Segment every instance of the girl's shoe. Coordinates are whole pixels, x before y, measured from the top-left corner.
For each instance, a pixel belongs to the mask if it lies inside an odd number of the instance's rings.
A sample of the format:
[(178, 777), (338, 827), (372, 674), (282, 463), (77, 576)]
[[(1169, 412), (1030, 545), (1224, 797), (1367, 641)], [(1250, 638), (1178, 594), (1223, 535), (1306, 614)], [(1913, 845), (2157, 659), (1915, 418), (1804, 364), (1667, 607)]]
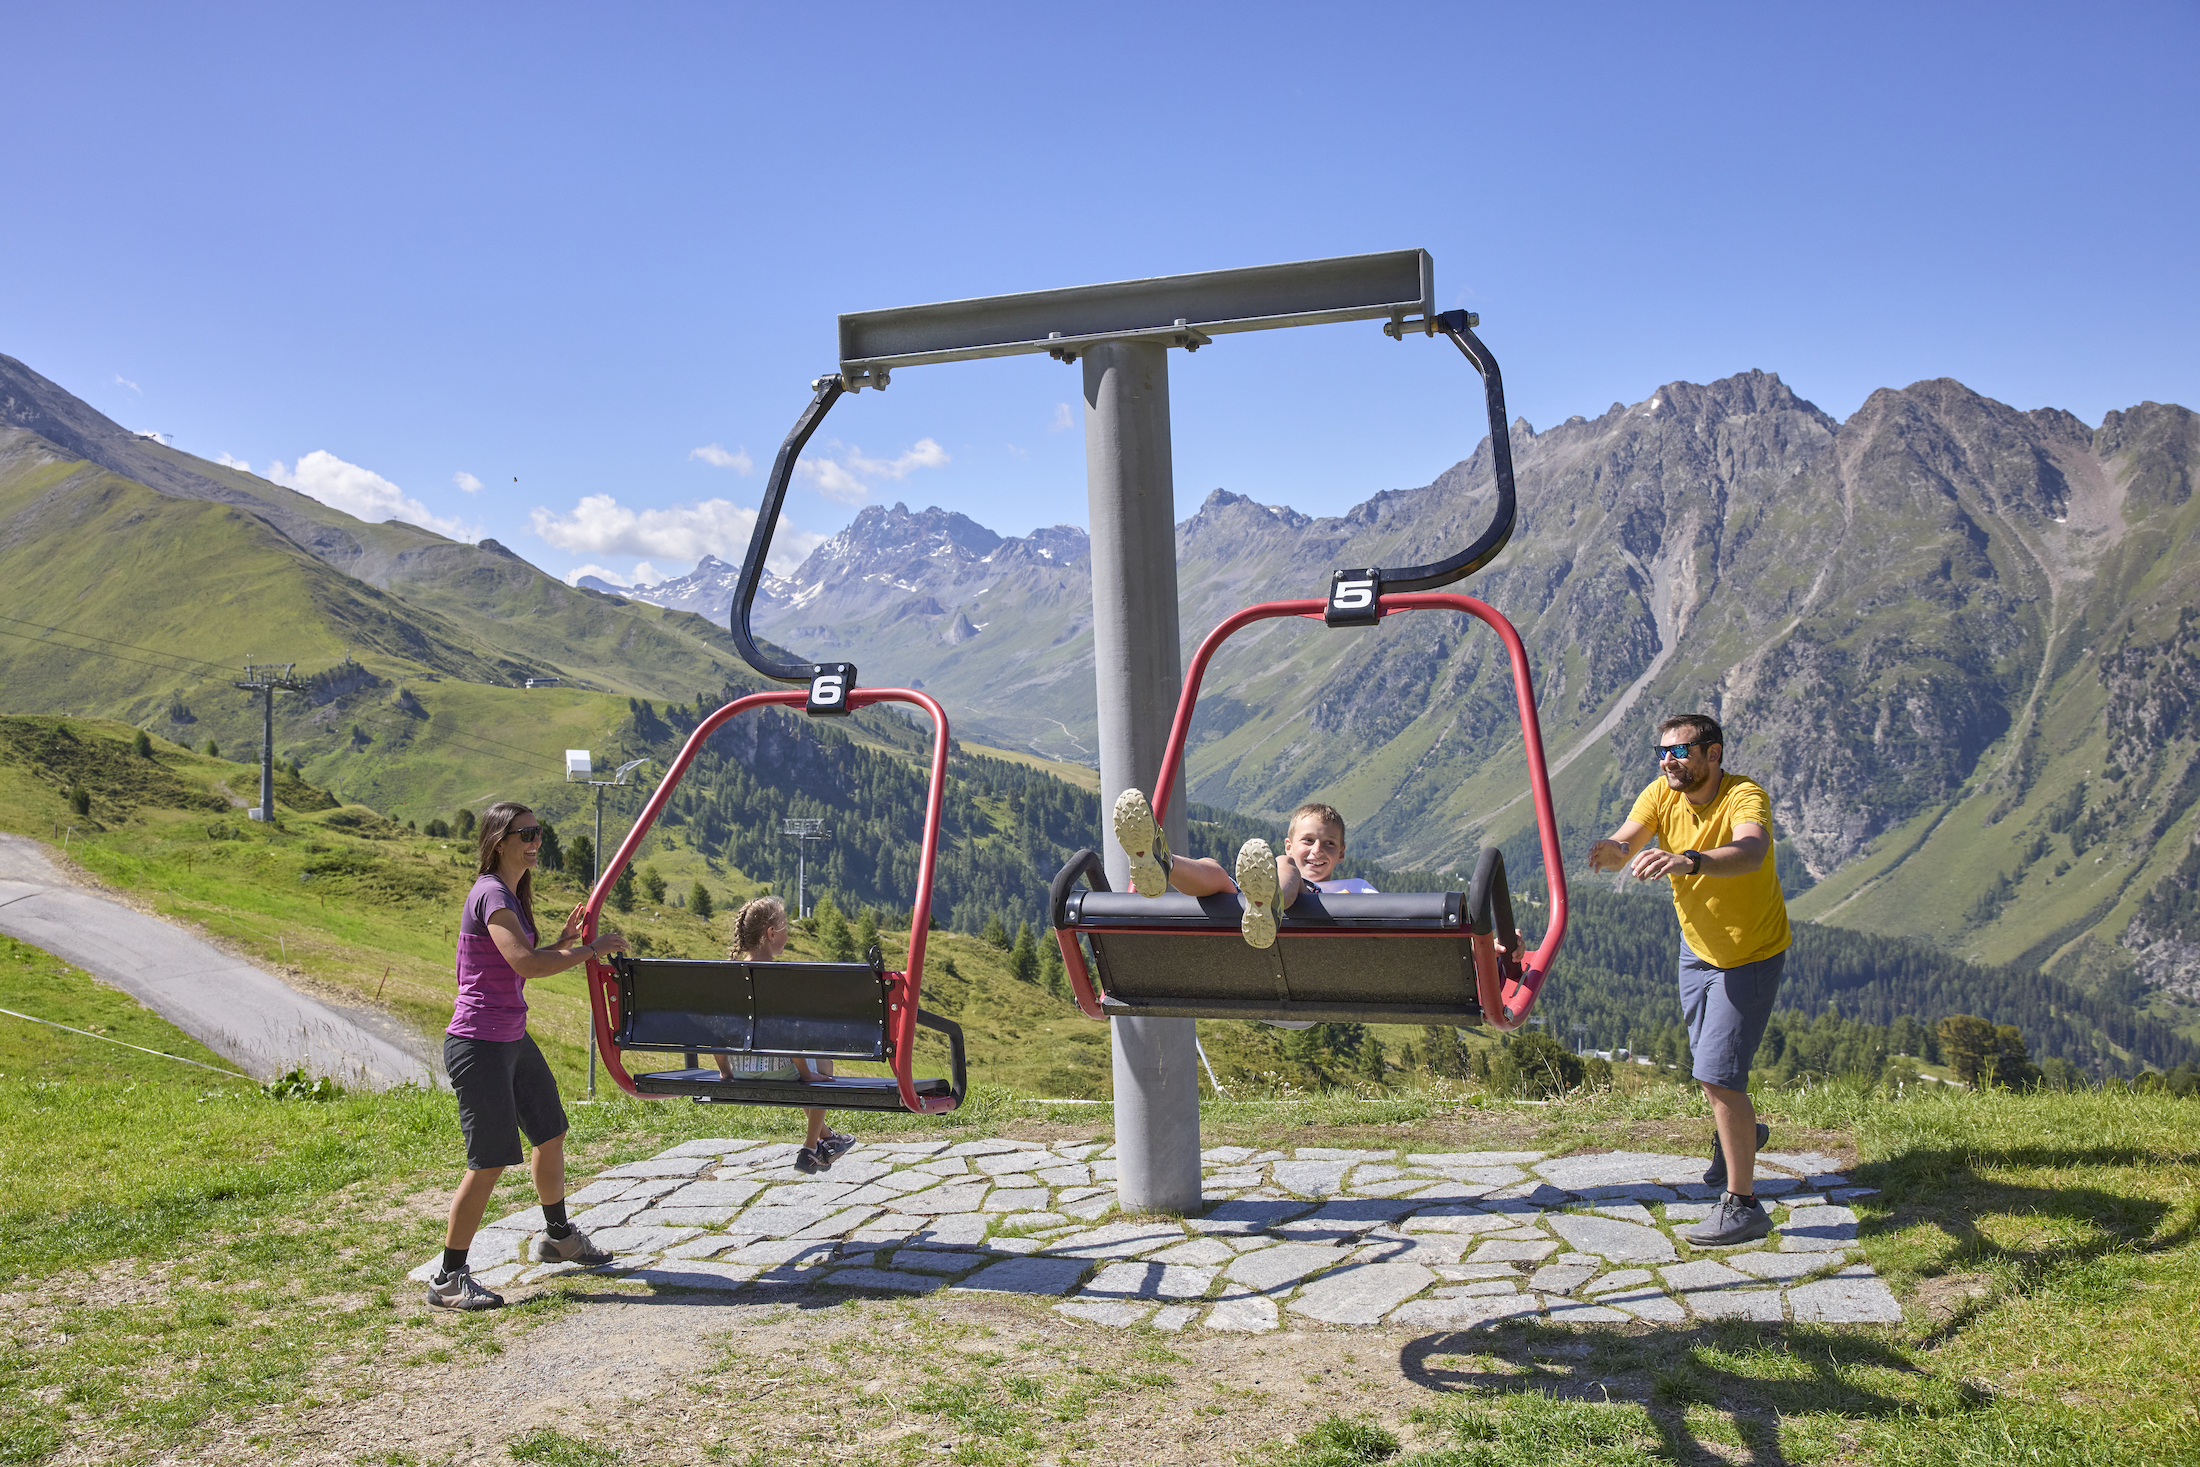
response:
[(832, 1156), (822, 1154), (822, 1146), (818, 1149), (803, 1147), (798, 1152), (794, 1162), (795, 1169), (802, 1174), (813, 1174), (830, 1169), (832, 1162)]
[(1265, 840), (1255, 838), (1245, 842), (1236, 859), (1235, 879), (1246, 904), (1240, 926), (1245, 940), (1251, 946), (1264, 949), (1272, 946), (1276, 938), (1277, 924), (1273, 906), (1278, 890), (1275, 857)]
[(818, 1153), (829, 1162), (844, 1154), (856, 1145), (856, 1139), (849, 1135), (828, 1129), (821, 1139), (817, 1148)]
[(1121, 792), (1114, 806), (1112, 820), (1115, 836), (1130, 858), (1130, 881), (1133, 889), (1143, 897), (1158, 898), (1169, 889), (1167, 873), (1168, 855), (1165, 842), (1145, 795), (1134, 787)]

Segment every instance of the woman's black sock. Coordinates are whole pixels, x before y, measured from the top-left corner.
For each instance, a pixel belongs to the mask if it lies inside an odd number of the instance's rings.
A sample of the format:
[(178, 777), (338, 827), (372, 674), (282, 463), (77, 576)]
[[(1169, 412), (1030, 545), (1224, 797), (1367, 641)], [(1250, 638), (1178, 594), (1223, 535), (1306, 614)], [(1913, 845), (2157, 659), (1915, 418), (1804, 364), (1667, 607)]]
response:
[(442, 1273), (446, 1276), (467, 1268), (469, 1248), (458, 1248), (446, 1247), (443, 1251)]
[(572, 1226), (568, 1220), (566, 1202), (561, 1198), (558, 1202), (541, 1204), (546, 1223), (546, 1230), (553, 1239), (562, 1239), (570, 1235), (573, 1230)]

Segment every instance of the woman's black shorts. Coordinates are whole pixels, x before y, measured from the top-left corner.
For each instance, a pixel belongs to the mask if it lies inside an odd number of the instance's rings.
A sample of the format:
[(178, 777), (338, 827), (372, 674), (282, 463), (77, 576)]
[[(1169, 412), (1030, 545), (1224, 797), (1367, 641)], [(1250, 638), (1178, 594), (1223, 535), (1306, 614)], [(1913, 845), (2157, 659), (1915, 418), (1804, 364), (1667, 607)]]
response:
[(466, 1139), (468, 1168), (477, 1170), (515, 1166), (524, 1160), (519, 1134), (523, 1129), (529, 1142), (537, 1146), (563, 1135), (569, 1127), (552, 1072), (533, 1038), (524, 1035), (516, 1041), (496, 1041), (446, 1034), (444, 1048), (445, 1068), (459, 1103), (461, 1125)]

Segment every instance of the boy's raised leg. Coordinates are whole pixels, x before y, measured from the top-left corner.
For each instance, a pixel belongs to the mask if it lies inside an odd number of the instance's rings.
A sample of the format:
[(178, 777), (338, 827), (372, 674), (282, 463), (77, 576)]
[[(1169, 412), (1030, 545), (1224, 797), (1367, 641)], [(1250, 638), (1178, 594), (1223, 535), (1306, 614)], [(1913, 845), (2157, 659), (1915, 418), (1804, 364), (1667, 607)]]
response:
[(1136, 788), (1128, 788), (1120, 794), (1113, 808), (1113, 827), (1117, 840), (1130, 856), (1130, 882), (1136, 893), (1149, 898), (1161, 897), (1169, 888), (1166, 843), (1144, 794)]
[(1237, 857), (1234, 876), (1246, 904), (1240, 926), (1245, 940), (1255, 948), (1269, 948), (1276, 940), (1277, 924), (1273, 906), (1277, 893), (1276, 859), (1265, 840), (1255, 838), (1245, 842)]

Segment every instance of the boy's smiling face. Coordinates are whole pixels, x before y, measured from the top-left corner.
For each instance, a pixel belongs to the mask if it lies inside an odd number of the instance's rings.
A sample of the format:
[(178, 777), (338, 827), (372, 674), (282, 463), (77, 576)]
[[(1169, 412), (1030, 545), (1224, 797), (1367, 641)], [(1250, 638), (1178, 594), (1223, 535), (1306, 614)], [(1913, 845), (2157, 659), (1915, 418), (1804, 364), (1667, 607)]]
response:
[(1312, 881), (1326, 881), (1344, 854), (1344, 835), (1340, 827), (1324, 822), (1318, 815), (1301, 814), (1292, 824), (1286, 840), (1286, 852), (1296, 863), (1303, 878)]

